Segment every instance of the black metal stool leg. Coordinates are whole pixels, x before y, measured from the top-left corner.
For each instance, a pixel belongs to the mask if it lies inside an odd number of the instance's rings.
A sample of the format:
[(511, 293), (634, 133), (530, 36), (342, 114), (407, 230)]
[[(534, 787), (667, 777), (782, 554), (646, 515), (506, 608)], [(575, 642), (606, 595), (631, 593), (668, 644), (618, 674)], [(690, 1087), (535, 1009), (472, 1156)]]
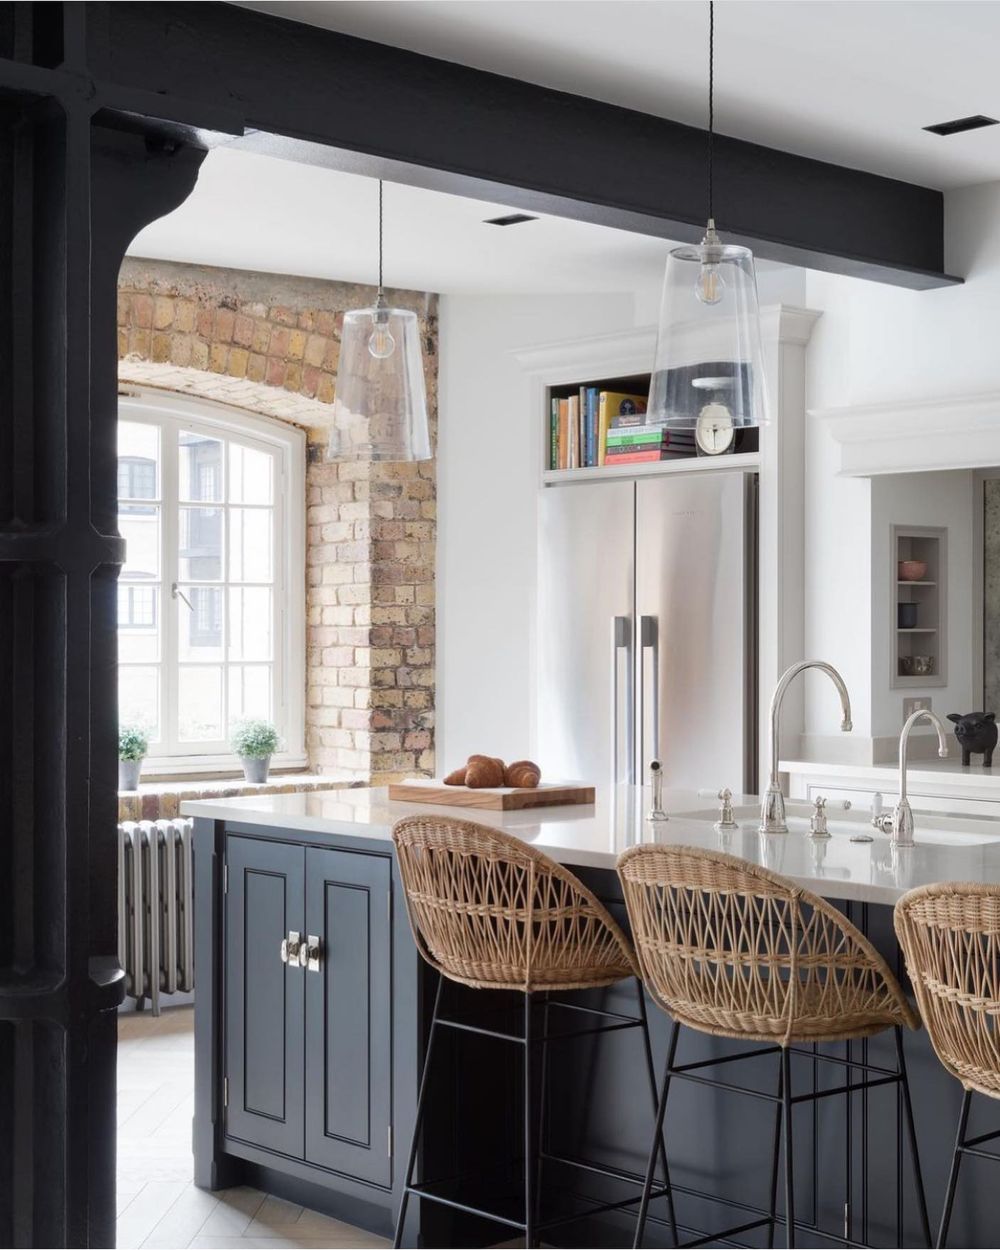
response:
[(409, 1188), (412, 1183), (422, 1121), (429, 1073), (437, 1028), (437, 1022), (444, 981), (444, 977), (439, 974), (427, 1046), (420, 1080), (415, 1118), (400, 1204), (395, 1230), (393, 1247), (401, 1247), (409, 1196)]
[(778, 1071), (778, 1084), (777, 1095), (779, 1100), (775, 1105), (775, 1112), (769, 1210), (770, 1216), (767, 1245), (769, 1250), (773, 1249), (777, 1217), (777, 1196), (779, 1173), (779, 1160), (781, 1144), (781, 1132), (782, 1116), (783, 1066), (779, 1060)]
[[(648, 1078), (650, 1085), (654, 1118), (658, 1113), (658, 1096), (652, 1050), (648, 1026), (648, 1021), (643, 984), (637, 977), (635, 981), (642, 1023), (641, 1027)], [(675, 1211), (667, 1156), (663, 1132), (661, 1131), (657, 1139), (665, 1186), (667, 1190), (668, 1218), (673, 1244), (678, 1245), (678, 1236)]]
[(931, 1236), (928, 1211), (920, 1161), (903, 1044), (902, 1029), (898, 1026), (894, 1029), (898, 1069), (902, 1078), (901, 1084), (903, 1097), (904, 1114), (906, 1118), (910, 1152), (922, 1231), (925, 1245), (931, 1247)]
[(538, 1042), (541, 1052), (541, 1070), (538, 1102), (536, 1111), (537, 1123), (537, 1143), (536, 1166), (535, 1199), (536, 1223), (540, 1217), (545, 1139), (548, 1073), (548, 1037), (550, 1017), (550, 994), (547, 990), (543, 996), (542, 1021), (542, 1035)]
[(962, 1155), (961, 1148), (964, 1142), (971, 1106), (972, 1091), (967, 1089), (964, 1091), (955, 1145), (947, 1187), (945, 1201), (936, 1246), (945, 1247), (950, 1222)]
[(785, 1201), (786, 1245), (791, 1250), (795, 1245), (795, 1224), (794, 1199), (792, 1113), (790, 1067), (790, 1054), (787, 1046), (782, 1048), (781, 1059), (782, 1101), (784, 1127)]
[(679, 1024), (674, 1021), (664, 1069), (663, 1083), (659, 1102), (638, 1215), (633, 1247), (641, 1247), (643, 1239), (659, 1147), (662, 1141), (663, 1126), (670, 1083), (670, 1075), (673, 1067), (679, 1035)]
[(533, 1112), (535, 1102), (533, 1085), (534, 1081), (533, 1049), (535, 1044), (532, 1028), (532, 994), (526, 991), (524, 1007), (524, 1191), (525, 1225), (524, 1239), (526, 1250), (531, 1250), (538, 1243), (535, 1228), (537, 1223), (536, 1194), (537, 1178), (536, 1174), (537, 1134)]

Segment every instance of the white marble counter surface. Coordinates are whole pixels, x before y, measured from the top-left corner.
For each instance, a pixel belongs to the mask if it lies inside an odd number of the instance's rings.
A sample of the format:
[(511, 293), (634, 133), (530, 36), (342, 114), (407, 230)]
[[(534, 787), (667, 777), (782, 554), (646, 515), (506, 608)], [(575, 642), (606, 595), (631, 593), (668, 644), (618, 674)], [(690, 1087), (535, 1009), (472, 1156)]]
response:
[(790, 832), (785, 835), (762, 835), (757, 832), (757, 799), (736, 799), (740, 831), (720, 832), (713, 827), (717, 799), (693, 792), (670, 791), (665, 798), (670, 820), (656, 823), (645, 820), (649, 797), (633, 787), (599, 788), (596, 804), (506, 812), (492, 812), (389, 801), (385, 787), (184, 802), (182, 814), (304, 833), (319, 832), (387, 842), (394, 822), (409, 814), (461, 816), (514, 834), (568, 866), (613, 869), (619, 853), (640, 842), (684, 845), (723, 850), (765, 866), (828, 898), (892, 904), (909, 888), (937, 881), (1000, 882), (1000, 821), (918, 816), (915, 847), (897, 848), (882, 834), (870, 842), (853, 842), (850, 835), (871, 832), (866, 812), (829, 810), (832, 837), (822, 842), (808, 836), (808, 805), (788, 802)]

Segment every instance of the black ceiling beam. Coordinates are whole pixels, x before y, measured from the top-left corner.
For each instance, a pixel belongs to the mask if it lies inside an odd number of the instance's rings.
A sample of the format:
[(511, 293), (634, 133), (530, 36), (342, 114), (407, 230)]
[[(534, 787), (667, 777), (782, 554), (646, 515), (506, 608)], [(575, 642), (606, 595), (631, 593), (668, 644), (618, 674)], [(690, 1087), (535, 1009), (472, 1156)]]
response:
[[(125, 3), (90, 5), (88, 65), (102, 99), (123, 88), (195, 122), (190, 106), (204, 106), (207, 128), (218, 113), (242, 116), (251, 135), (242, 144), (292, 157), (687, 242), (701, 237), (706, 213), (706, 134), (698, 128), (227, 4), (209, 3)], [(716, 145), (716, 214), (720, 230), (766, 258), (918, 289), (956, 282), (943, 269), (943, 196), (938, 191), (721, 136)]]

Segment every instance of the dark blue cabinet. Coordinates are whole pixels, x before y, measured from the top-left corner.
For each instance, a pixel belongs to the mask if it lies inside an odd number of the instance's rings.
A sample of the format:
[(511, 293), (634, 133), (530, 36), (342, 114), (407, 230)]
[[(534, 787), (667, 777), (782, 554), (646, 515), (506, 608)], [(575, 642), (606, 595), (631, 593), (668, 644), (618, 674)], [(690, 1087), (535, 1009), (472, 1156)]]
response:
[(282, 960), (282, 944), (290, 931), (302, 928), (304, 905), (304, 853), (301, 847), (250, 838), (230, 837), (227, 846), (227, 885), (225, 915), (225, 1019), (226, 1055), (224, 1087), (226, 1135), (295, 1157), (302, 1157), (304, 1125), (304, 1071), (302, 1059), (304, 997), (304, 974), (296, 962), (294, 969)]
[(306, 853), (306, 924), (309, 938), (320, 937), (318, 974), (306, 974), (305, 1109), (305, 1156), (310, 1162), (387, 1187), (391, 1184), (391, 1021), (389, 969), (390, 961), (391, 869), (389, 859), (310, 847)]
[(389, 1189), (391, 1176), (391, 862), (389, 857), (233, 835), (226, 839), (224, 1002), (224, 1137)]

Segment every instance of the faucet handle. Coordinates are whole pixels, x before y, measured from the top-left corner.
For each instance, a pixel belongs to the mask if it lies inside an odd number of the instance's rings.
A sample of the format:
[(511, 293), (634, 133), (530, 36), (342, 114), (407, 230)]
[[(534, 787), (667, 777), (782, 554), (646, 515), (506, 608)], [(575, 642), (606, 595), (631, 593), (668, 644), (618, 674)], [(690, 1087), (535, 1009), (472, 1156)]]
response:
[(810, 822), (810, 828), (811, 836), (815, 838), (827, 838), (831, 836), (828, 830), (827, 818), (825, 811), (827, 800), (824, 796), (817, 795), (814, 800), (814, 810)]
[(727, 786), (718, 791), (718, 797), (722, 803), (718, 819), (715, 826), (719, 830), (726, 829), (730, 830), (738, 828), (737, 822), (735, 821), (732, 803), (732, 792)]

